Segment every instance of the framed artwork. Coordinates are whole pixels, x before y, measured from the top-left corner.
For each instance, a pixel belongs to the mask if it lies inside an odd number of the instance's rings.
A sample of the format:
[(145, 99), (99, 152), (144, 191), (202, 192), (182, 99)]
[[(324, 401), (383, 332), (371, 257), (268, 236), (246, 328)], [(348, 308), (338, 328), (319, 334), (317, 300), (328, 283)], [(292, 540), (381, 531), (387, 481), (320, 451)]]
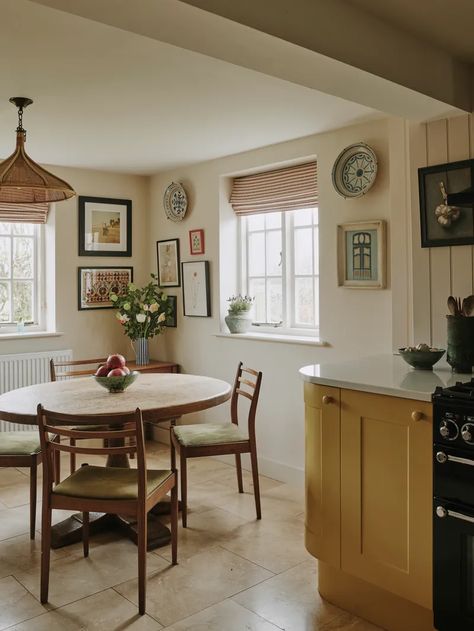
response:
[(386, 279), (385, 261), (386, 255), (386, 223), (383, 220), (349, 223), (338, 225), (338, 285), (354, 288), (365, 288), (380, 289), (385, 287)]
[(160, 287), (179, 287), (181, 283), (180, 280), (180, 264), (179, 243), (179, 239), (167, 240), (157, 241), (157, 257), (158, 279), (158, 283)]
[(110, 299), (110, 294), (114, 293), (119, 296), (126, 292), (128, 284), (133, 281), (133, 267), (80, 267), (78, 270), (78, 309), (82, 310), (115, 308)]
[(190, 316), (207, 317), (211, 315), (209, 269), (209, 261), (202, 261), (198, 262), (182, 262), (183, 288), (183, 312), (185, 316)]
[(473, 204), (460, 206), (448, 201), (448, 196), (454, 195), (456, 197), (472, 186), (474, 181), (474, 160), (466, 160), (457, 162), (432, 166), (418, 169), (421, 235), (421, 247), (432, 247), (474, 244), (474, 229)]
[(79, 256), (110, 256), (114, 257), (123, 256), (130, 257), (132, 253), (132, 202), (129, 200), (79, 196)]
[(171, 307), (171, 313), (167, 318), (165, 322), (166, 327), (177, 328), (177, 296), (168, 296), (168, 303)]
[(201, 255), (205, 253), (204, 229), (198, 229), (196, 230), (189, 230), (190, 255)]

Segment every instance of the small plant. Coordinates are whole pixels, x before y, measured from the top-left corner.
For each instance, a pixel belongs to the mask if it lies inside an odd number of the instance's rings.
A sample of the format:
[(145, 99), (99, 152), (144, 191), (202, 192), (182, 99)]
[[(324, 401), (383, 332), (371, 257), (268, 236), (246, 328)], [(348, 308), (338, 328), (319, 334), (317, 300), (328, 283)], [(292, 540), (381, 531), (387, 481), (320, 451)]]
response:
[(245, 295), (238, 294), (227, 299), (228, 304), (229, 302), (228, 312), (233, 315), (237, 315), (243, 312), (248, 312), (253, 305), (255, 298)]

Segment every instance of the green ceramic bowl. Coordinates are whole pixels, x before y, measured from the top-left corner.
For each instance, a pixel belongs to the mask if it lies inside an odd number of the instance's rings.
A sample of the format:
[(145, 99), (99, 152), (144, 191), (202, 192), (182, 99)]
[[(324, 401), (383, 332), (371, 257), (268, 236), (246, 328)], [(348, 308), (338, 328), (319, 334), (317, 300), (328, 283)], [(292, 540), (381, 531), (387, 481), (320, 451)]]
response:
[(140, 373), (136, 371), (132, 371), (128, 375), (112, 377), (106, 377), (94, 376), (95, 381), (111, 393), (117, 393), (122, 392), (135, 381), (139, 374)]
[(399, 352), (402, 358), (411, 366), (416, 369), (423, 370), (432, 370), (433, 366), (439, 361), (446, 351), (442, 349), (435, 349), (427, 351), (408, 350), (405, 348), (400, 348)]

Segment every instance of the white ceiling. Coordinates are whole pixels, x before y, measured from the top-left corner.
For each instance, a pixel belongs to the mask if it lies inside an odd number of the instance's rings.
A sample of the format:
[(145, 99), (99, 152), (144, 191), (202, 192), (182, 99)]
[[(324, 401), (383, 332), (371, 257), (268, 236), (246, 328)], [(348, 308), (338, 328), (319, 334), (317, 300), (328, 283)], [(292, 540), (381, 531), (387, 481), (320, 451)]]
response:
[(1, 0), (0, 47), (0, 156), (6, 157), (13, 150), (17, 111), (7, 100), (12, 96), (29, 96), (35, 103), (25, 111), (24, 125), (28, 132), (27, 149), (32, 158), (43, 163), (144, 174), (231, 154), (335, 128), (378, 115), (374, 110), (307, 88), (167, 44), (32, 3), (26, 0)]

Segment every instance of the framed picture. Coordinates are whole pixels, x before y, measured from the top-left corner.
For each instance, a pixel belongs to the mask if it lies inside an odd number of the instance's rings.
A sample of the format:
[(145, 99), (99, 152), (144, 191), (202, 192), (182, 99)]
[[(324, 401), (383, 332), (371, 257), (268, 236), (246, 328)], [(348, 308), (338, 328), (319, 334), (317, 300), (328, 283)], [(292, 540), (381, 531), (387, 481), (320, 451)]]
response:
[(158, 283), (160, 287), (180, 287), (180, 266), (179, 243), (179, 239), (167, 240), (157, 241), (157, 257), (158, 279)]
[(183, 312), (185, 316), (194, 316), (207, 317), (211, 315), (210, 295), (209, 284), (210, 286), (209, 261), (202, 261), (198, 262), (182, 262), (183, 288)]
[(113, 308), (113, 304), (110, 299), (110, 294), (114, 293), (119, 296), (126, 292), (128, 284), (133, 281), (133, 267), (80, 267), (78, 270), (78, 310), (84, 310)]
[(386, 237), (386, 223), (382, 220), (364, 222), (348, 223), (338, 225), (338, 285), (354, 288), (368, 288), (377, 289), (384, 288), (386, 281), (385, 277)]
[(167, 318), (165, 322), (166, 327), (177, 328), (177, 296), (168, 296), (168, 302), (171, 307), (171, 313)]
[(132, 202), (129, 200), (79, 196), (79, 256), (123, 256), (130, 257), (132, 253)]
[(205, 253), (204, 229), (198, 229), (196, 230), (189, 230), (190, 255), (201, 255)]
[(474, 181), (474, 160), (461, 161), (418, 169), (421, 234), (421, 247), (431, 247), (474, 244), (474, 230), (473, 205), (459, 206), (447, 202), (448, 195), (461, 193), (472, 186)]

